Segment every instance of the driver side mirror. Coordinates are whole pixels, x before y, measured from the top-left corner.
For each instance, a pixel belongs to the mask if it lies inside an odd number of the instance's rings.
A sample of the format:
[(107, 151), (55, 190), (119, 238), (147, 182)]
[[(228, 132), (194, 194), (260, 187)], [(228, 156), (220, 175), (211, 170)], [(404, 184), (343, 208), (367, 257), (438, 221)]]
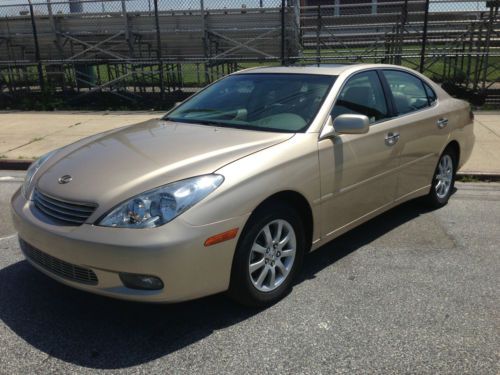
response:
[(369, 121), (368, 117), (364, 115), (352, 114), (345, 114), (337, 116), (334, 121), (330, 115), (328, 121), (321, 133), (320, 139), (330, 138), (336, 135), (341, 134), (363, 134), (368, 133), (369, 129)]

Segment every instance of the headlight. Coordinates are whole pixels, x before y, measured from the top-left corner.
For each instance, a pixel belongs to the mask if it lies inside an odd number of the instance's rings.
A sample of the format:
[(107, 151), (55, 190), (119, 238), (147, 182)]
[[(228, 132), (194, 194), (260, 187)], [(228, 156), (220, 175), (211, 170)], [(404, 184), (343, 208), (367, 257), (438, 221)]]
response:
[(30, 167), (28, 168), (23, 185), (22, 186), (21, 191), (24, 197), (28, 200), (28, 194), (34, 177), (37, 172), (46, 160), (48, 160), (51, 156), (55, 154), (57, 150), (55, 150), (45, 154), (32, 163)]
[(194, 205), (216, 189), (225, 179), (220, 175), (211, 174), (192, 178), (172, 183), (138, 195), (123, 203), (116, 207), (97, 224), (103, 226), (129, 228), (151, 228), (160, 226), (167, 223)]

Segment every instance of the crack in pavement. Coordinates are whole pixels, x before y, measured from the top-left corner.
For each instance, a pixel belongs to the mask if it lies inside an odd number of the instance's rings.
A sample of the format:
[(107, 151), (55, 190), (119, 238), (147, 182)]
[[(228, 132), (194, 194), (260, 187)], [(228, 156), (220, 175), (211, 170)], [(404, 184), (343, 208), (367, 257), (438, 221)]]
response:
[[(59, 129), (49, 133), (45, 134), (38, 138), (45, 138), (49, 136), (52, 136), (65, 131), (66, 130), (78, 125), (82, 125), (87, 123), (93, 120), (93, 118), (89, 118), (91, 119), (84, 120), (67, 126), (62, 129)], [(13, 151), (18, 150), (35, 142), (40, 141), (40, 139), (33, 139), (28, 142), (10, 149), (4, 151), (4, 153), (8, 153)]]

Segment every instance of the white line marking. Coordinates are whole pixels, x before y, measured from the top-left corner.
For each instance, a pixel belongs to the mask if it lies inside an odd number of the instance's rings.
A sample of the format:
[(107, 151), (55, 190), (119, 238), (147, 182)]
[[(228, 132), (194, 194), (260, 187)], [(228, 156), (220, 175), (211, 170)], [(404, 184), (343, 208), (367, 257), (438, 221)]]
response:
[(17, 234), (13, 234), (5, 237), (1, 237), (0, 240), (1, 241), (11, 239), (17, 236)]
[(17, 181), (22, 182), (23, 180), (23, 179), (19, 177), (6, 176), (4, 177), (0, 177), (0, 182), (5, 181)]

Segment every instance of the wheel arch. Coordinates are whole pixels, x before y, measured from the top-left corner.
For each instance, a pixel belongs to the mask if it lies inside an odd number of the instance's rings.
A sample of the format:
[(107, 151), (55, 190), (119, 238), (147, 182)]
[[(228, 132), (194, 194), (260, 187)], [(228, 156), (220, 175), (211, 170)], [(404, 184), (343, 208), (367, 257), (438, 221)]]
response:
[(271, 203), (278, 202), (286, 203), (296, 209), (303, 223), (307, 241), (306, 244), (307, 247), (305, 253), (309, 252), (312, 244), (314, 227), (313, 211), (307, 199), (299, 192), (292, 190), (283, 190), (268, 197), (260, 203), (258, 205), (253, 211), (253, 213), (263, 208)]
[(446, 150), (450, 149), (453, 151), (457, 159), (456, 161), (457, 165), (457, 171), (460, 164), (460, 145), (458, 141), (453, 139), (449, 142), (448, 142), (446, 146), (441, 153), (441, 156)]

